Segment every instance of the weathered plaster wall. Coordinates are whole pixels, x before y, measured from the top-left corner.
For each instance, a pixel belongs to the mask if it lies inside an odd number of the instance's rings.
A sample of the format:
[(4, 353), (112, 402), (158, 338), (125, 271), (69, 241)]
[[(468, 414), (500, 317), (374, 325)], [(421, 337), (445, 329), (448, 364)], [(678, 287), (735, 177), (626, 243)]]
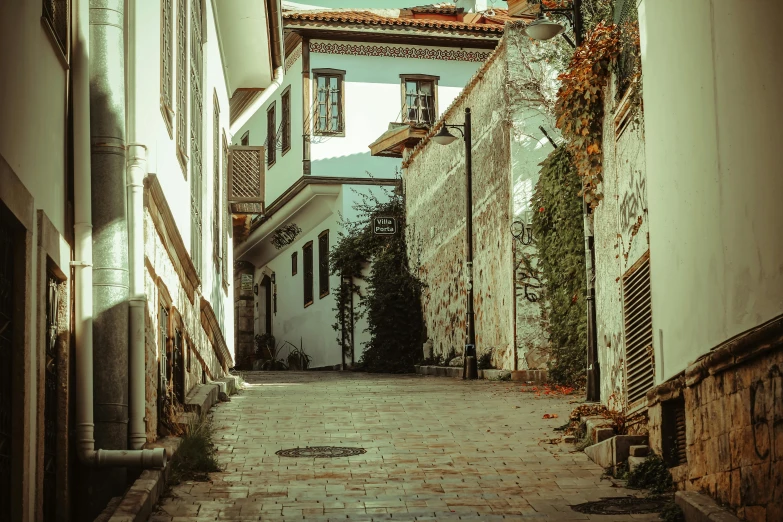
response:
[(593, 222), (596, 271), (596, 313), (598, 354), (601, 373), (601, 402), (613, 409), (620, 410), (624, 409), (624, 364), (625, 354), (623, 330), (622, 276), (649, 250), (644, 139), (641, 120), (637, 125), (632, 122), (617, 130), (625, 113), (624, 106), (616, 100), (615, 82), (610, 82), (610, 86), (605, 90), (604, 149), (604, 179), (601, 187), (604, 198), (594, 212)]
[[(185, 385), (187, 392), (200, 381), (198, 366), (206, 369), (207, 377), (213, 379), (222, 377), (224, 373), (217, 355), (202, 326), (199, 295), (195, 297), (192, 304), (181, 285), (179, 277), (150, 215), (149, 209), (145, 208), (144, 232), (145, 236), (145, 261), (147, 268), (145, 275), (145, 291), (147, 299), (145, 332), (146, 354), (146, 389), (147, 401), (145, 414), (148, 440), (155, 440), (157, 436), (157, 419), (158, 363), (162, 347), (159, 346), (159, 330), (160, 288), (164, 287), (171, 298), (171, 305), (181, 316), (184, 335), (183, 347), (190, 345), (196, 358), (192, 361), (193, 371), (188, 374)], [(169, 334), (173, 341), (173, 328)], [(177, 315), (173, 312), (170, 317)]]
[[(512, 206), (510, 131), (506, 118), (504, 91), (506, 78), (505, 49), (500, 47), (494, 60), (484, 71), (479, 85), (460, 98), (448, 113), (448, 123), (463, 124), (465, 107), (472, 110), (473, 167), (473, 212), (474, 300), (477, 350), (479, 355), (492, 347), (495, 365), (508, 368), (513, 364), (514, 333), (513, 312), (514, 287), (513, 282), (512, 245), (510, 230)], [(423, 301), (427, 335), (433, 341), (435, 354), (462, 353), (466, 341), (465, 214), (466, 183), (464, 141), (458, 140), (446, 147), (427, 141), (413, 157), (404, 173), (407, 219), (410, 226), (409, 249), (421, 251), (420, 275), (426, 284)]]
[[(530, 59), (535, 51), (528, 37), (509, 25), (506, 31), (506, 62), (508, 79), (505, 96), (511, 127), (512, 195), (514, 231), (518, 236), (522, 225), (531, 225), (534, 210), (530, 205), (540, 173), (540, 164), (554, 148), (538, 127), (546, 128), (551, 136), (555, 136), (554, 119), (546, 109), (545, 99), (540, 96), (551, 86), (546, 80), (554, 77), (554, 73), (544, 62)], [(518, 357), (517, 369), (546, 369), (548, 340), (546, 320), (542, 315), (542, 302), (530, 300), (541, 296), (540, 280), (525, 278), (524, 270), (516, 269), (516, 307), (515, 311), (516, 331), (515, 343)], [(512, 242), (514, 267), (525, 268), (522, 259), (525, 255), (535, 267), (537, 258), (535, 243), (527, 245), (515, 238)], [(543, 91), (529, 88), (530, 84), (543, 81)], [(512, 235), (512, 229), (508, 228), (505, 232)], [(527, 298), (524, 290), (527, 283), (528, 287)]]

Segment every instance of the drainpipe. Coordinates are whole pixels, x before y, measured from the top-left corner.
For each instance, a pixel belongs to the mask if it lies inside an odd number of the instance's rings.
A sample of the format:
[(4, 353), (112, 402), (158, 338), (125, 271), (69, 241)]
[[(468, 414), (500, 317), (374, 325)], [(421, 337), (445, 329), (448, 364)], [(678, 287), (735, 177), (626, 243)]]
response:
[(281, 67), (275, 70), (272, 83), (245, 109), (241, 113), (234, 123), (230, 125), (230, 131), (231, 135), (235, 135), (248, 121), (254, 114), (261, 109), (266, 102), (279, 88), (282, 84), (284, 77), (284, 69)]
[(129, 438), (131, 450), (141, 450), (146, 441), (145, 409), (146, 405), (145, 382), (145, 312), (146, 298), (144, 284), (144, 224), (143, 183), (146, 172), (146, 146), (138, 144), (129, 144), (128, 149), (127, 171), (128, 187), (130, 281), (129, 316), (130, 323), (129, 344)]
[(93, 300), (92, 253), (93, 237), (92, 230), (90, 113), (89, 28), (89, 0), (74, 0), (75, 24), (72, 67), (73, 81), (74, 131), (74, 212), (75, 258), (74, 265), (76, 370), (76, 429), (77, 453), (81, 462), (87, 466), (152, 467), (164, 467), (167, 461), (164, 448), (138, 451), (95, 449), (95, 441), (93, 373)]

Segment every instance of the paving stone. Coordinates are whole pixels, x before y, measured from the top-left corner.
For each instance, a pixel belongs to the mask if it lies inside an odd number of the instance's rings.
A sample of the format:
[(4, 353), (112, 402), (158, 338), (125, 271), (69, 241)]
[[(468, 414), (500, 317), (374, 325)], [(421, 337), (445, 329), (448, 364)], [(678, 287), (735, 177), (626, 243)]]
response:
[[(544, 443), (556, 436), (557, 421), (542, 420), (544, 412), (567, 419), (574, 397), (550, 396), (538, 397), (506, 382), (442, 379), (413, 375), (397, 376), (331, 372), (251, 372), (243, 375), (247, 383), (243, 391), (213, 409), (217, 454), (225, 472), (209, 474), (211, 482), (189, 482), (172, 487), (172, 498), (163, 499), (154, 515), (159, 521), (194, 520), (445, 520), (586, 520), (594, 518), (572, 511), (571, 505), (603, 497), (639, 494), (601, 480), (603, 470), (581, 453), (570, 453), (571, 447)], [(366, 454), (340, 458), (293, 458), (276, 456), (276, 450), (310, 446), (364, 447)]]

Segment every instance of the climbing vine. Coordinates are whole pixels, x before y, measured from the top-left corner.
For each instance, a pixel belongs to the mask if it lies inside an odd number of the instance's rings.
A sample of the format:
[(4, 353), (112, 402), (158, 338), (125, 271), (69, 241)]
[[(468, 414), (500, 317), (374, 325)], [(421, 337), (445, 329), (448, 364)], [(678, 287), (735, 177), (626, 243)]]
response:
[(582, 179), (582, 193), (589, 207), (595, 208), (603, 197), (598, 190), (598, 185), (602, 179), (603, 145), (604, 90), (611, 77), (612, 67), (620, 51), (619, 36), (615, 26), (600, 22), (588, 36), (582, 45), (576, 49), (569, 65), (568, 71), (559, 76), (561, 84), (555, 106), (556, 124), (566, 140), (566, 147), (571, 154), (578, 173)]
[(572, 385), (583, 385), (585, 376), (587, 336), (586, 313), (586, 283), (582, 202), (574, 190), (579, 184), (579, 177), (573, 165), (570, 152), (565, 148), (561, 147), (554, 150), (543, 163), (532, 201), (534, 212), (532, 226), (538, 252), (538, 262), (536, 266), (544, 283), (544, 312), (548, 321), (550, 354), (549, 371), (550, 378), (557, 383)]
[[(357, 317), (366, 316), (370, 339), (365, 345), (359, 364), (367, 371), (395, 373), (413, 371), (413, 366), (420, 357), (424, 328), (421, 301), (422, 282), (415, 276), (415, 269), (409, 269), (405, 229), (404, 197), (400, 192), (387, 190), (388, 200), (382, 200), (372, 194), (361, 194), (361, 199), (354, 207), (358, 215), (356, 220), (343, 222), (345, 232), (339, 235), (337, 244), (330, 253), (330, 269), (332, 274), (341, 276), (341, 284), (337, 291), (336, 323), (332, 326), (338, 333), (338, 343), (342, 345), (343, 353), (350, 352), (352, 342), (350, 338)], [(393, 235), (374, 235), (372, 227), (373, 217), (394, 217), (397, 221), (397, 233)], [(350, 309), (354, 294), (360, 293), (356, 280), (364, 279), (363, 271), (369, 265), (366, 293), (360, 295), (359, 310), (352, 314)]]

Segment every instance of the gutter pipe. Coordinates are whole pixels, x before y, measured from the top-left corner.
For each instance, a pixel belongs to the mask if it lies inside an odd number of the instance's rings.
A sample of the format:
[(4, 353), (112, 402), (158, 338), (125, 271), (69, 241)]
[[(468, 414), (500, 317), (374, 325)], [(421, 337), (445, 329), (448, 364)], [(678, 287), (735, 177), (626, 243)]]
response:
[(139, 467), (144, 468), (165, 467), (167, 459), (164, 448), (148, 450), (111, 450), (95, 449), (93, 339), (93, 296), (91, 174), (89, 43), (89, 0), (74, 0), (75, 24), (72, 68), (73, 74), (74, 136), (74, 207), (75, 261), (71, 262), (74, 266), (76, 370), (76, 433), (77, 453), (80, 461), (87, 466), (104, 467)]
[(275, 69), (273, 81), (268, 87), (264, 89), (259, 97), (255, 100), (239, 115), (234, 123), (230, 125), (230, 132), (232, 136), (237, 134), (239, 130), (243, 127), (256, 112), (261, 109), (268, 99), (279, 89), (282, 84), (284, 76), (284, 68), (280, 67)]

